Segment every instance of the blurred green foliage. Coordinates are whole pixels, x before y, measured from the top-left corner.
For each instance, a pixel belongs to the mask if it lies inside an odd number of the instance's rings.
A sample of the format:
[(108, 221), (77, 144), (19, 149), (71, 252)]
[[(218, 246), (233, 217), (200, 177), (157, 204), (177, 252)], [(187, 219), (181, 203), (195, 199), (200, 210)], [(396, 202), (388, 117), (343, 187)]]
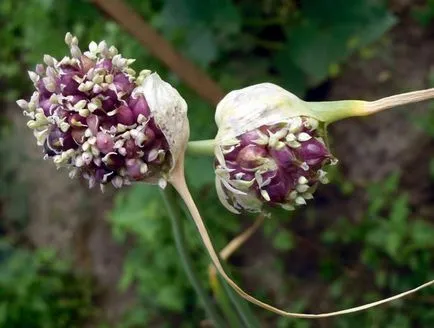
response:
[(434, 1), (432, 0), (425, 0), (423, 4), (419, 4), (413, 8), (412, 13), (412, 15), (415, 19), (421, 26), (426, 27), (431, 24), (434, 19)]
[[(382, 298), (385, 294), (392, 295), (412, 288), (431, 279), (430, 269), (434, 264), (434, 254), (428, 250), (434, 249), (434, 241), (432, 237), (434, 230), (434, 224), (414, 214), (408, 195), (399, 188), (399, 174), (393, 174), (385, 180), (368, 186), (368, 206), (364, 217), (359, 218), (356, 224), (347, 218), (340, 218), (335, 224), (324, 231), (322, 235), (322, 241), (331, 248), (331, 253), (322, 259), (323, 274), (327, 277), (329, 272), (339, 272), (345, 264), (344, 271), (339, 279), (331, 282), (330, 292), (334, 300), (346, 306), (353, 306), (362, 302), (369, 302)], [(353, 316), (343, 317), (337, 320), (339, 327), (353, 327), (356, 321), (358, 327), (428, 327), (433, 320), (434, 312), (429, 310), (429, 291), (423, 291), (406, 301), (396, 301), (387, 306)], [(351, 258), (340, 258), (335, 251), (351, 250)], [(362, 289), (357, 291), (357, 287), (365, 288), (357, 281), (362, 278), (367, 280), (370, 292)]]
[[(161, 313), (161, 309), (180, 314), (187, 312), (191, 313), (192, 322), (200, 320), (202, 314), (193, 290), (182, 268), (173, 240), (170, 221), (165, 210), (161, 199), (154, 186), (138, 185), (127, 191), (120, 193), (110, 217), (113, 228), (114, 237), (121, 242), (129, 235), (136, 236), (134, 246), (129, 250), (124, 267), (124, 274), (119, 286), (124, 289), (135, 283), (139, 294), (146, 307), (138, 306), (132, 314), (137, 327), (151, 319), (157, 308)], [(213, 219), (207, 220), (207, 224), (213, 232), (213, 241), (221, 249), (227, 241), (227, 236), (236, 233), (239, 229), (239, 223), (231, 219), (231, 215), (220, 211), (220, 206), (215, 200), (214, 196), (210, 193), (209, 197), (202, 197), (200, 207), (204, 217)], [(202, 279), (206, 282), (209, 260), (203, 250), (201, 241), (195, 227), (187, 218), (184, 222), (185, 235), (192, 255), (195, 260), (194, 264)], [(215, 213), (219, 213), (218, 218)]]
[(2, 204), (2, 213), (4, 217), (0, 223), (0, 229), (13, 230), (20, 230), (24, 228), (26, 224), (29, 210), (26, 201), (28, 189), (28, 184), (19, 174), (17, 168), (19, 162), (25, 160), (25, 156), (18, 146), (19, 142), (12, 137), (13, 133), (10, 122), (5, 119), (0, 123), (0, 158), (5, 159), (0, 166), (0, 200)]
[(40, 249), (33, 251), (15, 247), (4, 239), (0, 239), (0, 327), (16, 327), (37, 328), (41, 327), (52, 328), (80, 328), (91, 320), (96, 313), (96, 309), (93, 305), (93, 283), (91, 278), (79, 275), (71, 270), (70, 266), (58, 259), (52, 251)]
[[(307, 0), (295, 1), (259, 0), (253, 6), (250, 0), (128, 0), (132, 6), (183, 54), (205, 70), (224, 88), (228, 90), (263, 81), (276, 82), (302, 97), (308, 90), (338, 75), (348, 59), (380, 39), (397, 22), (383, 1), (367, 0)], [(367, 186), (367, 212), (355, 222), (349, 218), (339, 218), (331, 226), (319, 228), (310, 223), (317, 213), (307, 212), (306, 224), (320, 231), (319, 241), (327, 252), (321, 256), (316, 279), (330, 286), (322, 296), (332, 304), (332, 309), (355, 305), (402, 291), (428, 279), (434, 259), (429, 250), (434, 246), (430, 237), (434, 232), (432, 224), (414, 215), (408, 195), (399, 188), (399, 175), (393, 175), (385, 181)], [(23, 72), (39, 62), (45, 53), (61, 58), (65, 52), (64, 35), (68, 30), (78, 36), (82, 46), (93, 40), (105, 39), (108, 43), (116, 45), (126, 57), (136, 58), (135, 67), (155, 70), (177, 87), (188, 101), (192, 139), (212, 138), (217, 133), (213, 120), (213, 108), (184, 86), (181, 81), (121, 28), (98, 11), (89, 1), (81, 0), (1, 0), (0, 6), (0, 82), (3, 86), (0, 100), (13, 100), (30, 84)], [(109, 218), (116, 241), (131, 245), (124, 264), (120, 290), (135, 286), (138, 301), (127, 313), (118, 328), (153, 326), (156, 319), (167, 319), (161, 326), (172, 327), (171, 318), (184, 318), (180, 327), (196, 327), (205, 315), (178, 261), (169, 221), (158, 194), (153, 187), (140, 185), (119, 192)], [(0, 288), (0, 325), (11, 327), (72, 327), (88, 317), (93, 311), (90, 302), (92, 287), (78, 281), (66, 267), (42, 251), (33, 252), (17, 250), (0, 259), (0, 284), (8, 288)], [(218, 249), (250, 222), (249, 218), (237, 218), (223, 210), (216, 197), (213, 185), (212, 158), (188, 158), (187, 174), (190, 185)], [(396, 302), (387, 307), (352, 316), (334, 319), (332, 325), (338, 327), (401, 327), (430, 326), (434, 313), (428, 310), (428, 301), (421, 292), (407, 308), (403, 302)], [(267, 220), (263, 230), (265, 243), (280, 256), (290, 256), (299, 247), (299, 238), (291, 228), (298, 221), (291, 213), (276, 211), (274, 220)], [(8, 210), (9, 206), (23, 203), (16, 200), (25, 197), (26, 187), (15, 175), (13, 159), (0, 168), (0, 195), (5, 217), (15, 216), (25, 223), (26, 207)], [(195, 228), (186, 217), (184, 222), (188, 245), (195, 259), (196, 268), (205, 282), (209, 262)], [(298, 277), (281, 259), (267, 269), (285, 276), (292, 275), (280, 289), (281, 296), (290, 294), (292, 286), (309, 281)], [(272, 317), (272, 326), (304, 328), (316, 326), (311, 322)], [(433, 16), (431, 0), (413, 12), (422, 24), (428, 25)], [(342, 197), (347, 197), (359, 189), (336, 173), (337, 188)], [(292, 311), (317, 311), (315, 303), (303, 298), (289, 305)], [(2, 136), (0, 156), (7, 159), (11, 148)], [(254, 294), (270, 300), (269, 294), (258, 285)], [(434, 121), (424, 119), (427, 132), (434, 131)], [(2, 298), (5, 292), (15, 297)], [(430, 167), (434, 181), (434, 165)], [(17, 192), (8, 192), (13, 185)], [(270, 318), (264, 313), (264, 322)]]

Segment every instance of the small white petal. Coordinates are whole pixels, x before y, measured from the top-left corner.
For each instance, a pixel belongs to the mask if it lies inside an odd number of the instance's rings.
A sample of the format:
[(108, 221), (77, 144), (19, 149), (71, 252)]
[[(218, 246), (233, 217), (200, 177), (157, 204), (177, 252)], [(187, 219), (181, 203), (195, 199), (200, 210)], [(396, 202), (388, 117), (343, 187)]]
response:
[(87, 151), (90, 147), (90, 145), (87, 141), (83, 143), (82, 146), (83, 151)]
[(300, 169), (301, 167), (304, 171), (308, 171), (309, 169), (309, 165), (305, 162), (304, 162), (300, 165)]
[(162, 178), (158, 180), (158, 184), (161, 189), (165, 189), (167, 185), (167, 181), (164, 179)]
[(296, 190), (301, 193), (302, 193), (306, 192), (309, 188), (310, 187), (306, 184), (301, 184), (303, 185), (298, 185), (296, 186)]
[(89, 47), (89, 51), (93, 53), (96, 53), (98, 50), (98, 44), (97, 46), (96, 42), (92, 41), (91, 43), (90, 41)]
[(70, 45), (72, 41), (73, 37), (71, 33), (69, 32), (67, 32), (65, 36), (65, 43), (68, 45)]
[(78, 112), (80, 116), (84, 117), (88, 117), (90, 114), (90, 113), (89, 109), (85, 108), (84, 109), (80, 109)]
[(145, 174), (148, 170), (148, 167), (146, 163), (144, 163), (140, 165), (140, 172), (141, 174)]
[(60, 122), (59, 127), (62, 132), (67, 132), (70, 126), (67, 122)]
[(79, 110), (85, 108), (87, 101), (88, 100), (83, 99), (79, 101), (73, 106), (75, 108), (73, 109)]
[(291, 191), (288, 197), (290, 198), (288, 199), (294, 200), (297, 196), (298, 195), (297, 191), (293, 190), (294, 191)]
[(85, 134), (84, 132), (85, 137), (89, 138), (90, 137), (93, 135), (91, 130), (89, 128), (85, 130)]
[(80, 58), (82, 54), (80, 48), (76, 45), (72, 45), (70, 50), (71, 54), (72, 57), (76, 58)]
[(39, 78), (39, 75), (32, 71), (28, 71), (28, 74), (33, 83), (34, 83), (38, 82)]
[(81, 156), (78, 156), (75, 160), (75, 166), (78, 167), (82, 167), (84, 164), (84, 162)]
[(73, 36), (71, 40), (71, 45), (73, 46), (77, 46), (78, 44), (78, 38), (75, 36)]
[(303, 198), (307, 200), (312, 199), (313, 199), (313, 195), (310, 193), (304, 193), (303, 196)]
[(295, 203), (299, 205), (305, 205), (306, 203), (305, 199), (303, 197), (299, 196), (295, 199)]
[(27, 108), (28, 110), (28, 102), (26, 100), (22, 99), (18, 100), (16, 102), (19, 107), (26, 110)]
[(112, 183), (115, 188), (121, 188), (123, 184), (123, 179), (119, 176), (117, 176), (112, 179)]
[(281, 204), (281, 207), (286, 210), (291, 211), (295, 210), (295, 207), (291, 205), (287, 204)]
[(122, 147), (118, 149), (119, 154), (123, 156), (126, 156), (127, 152), (126, 153), (126, 148)]
[(110, 55), (112, 56), (116, 56), (114, 55), (118, 54), (118, 51), (116, 47), (112, 46), (110, 46), (109, 51), (108, 49)]
[(302, 121), (300, 117), (296, 117), (290, 120), (289, 131), (290, 133), (294, 133), (299, 131), (301, 129), (302, 125)]
[(286, 137), (286, 141), (289, 142), (291, 142), (296, 141), (296, 137), (293, 133), (289, 133)]
[(43, 58), (44, 63), (48, 66), (55, 66), (56, 62), (56, 61), (52, 56), (45, 54)]
[(301, 142), (307, 141), (311, 139), (312, 137), (307, 133), (303, 132), (299, 134), (298, 135), (297, 139)]
[(82, 156), (83, 161), (88, 165), (92, 162), (93, 155), (89, 152), (87, 152), (87, 151), (83, 153)]
[(260, 192), (263, 197), (266, 201), (270, 201), (271, 200), (267, 191), (265, 190), (261, 190)]
[(319, 170), (318, 173), (318, 178), (321, 183), (325, 184), (329, 183), (329, 179), (327, 177), (327, 173), (325, 171), (321, 170)]

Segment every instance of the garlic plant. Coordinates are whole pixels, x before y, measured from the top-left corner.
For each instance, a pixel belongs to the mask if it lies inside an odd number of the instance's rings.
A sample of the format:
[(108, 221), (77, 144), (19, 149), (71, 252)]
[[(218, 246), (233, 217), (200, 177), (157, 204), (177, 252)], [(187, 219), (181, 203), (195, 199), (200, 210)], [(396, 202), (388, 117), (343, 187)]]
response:
[[(32, 129), (38, 144), (43, 149), (44, 157), (52, 159), (57, 167), (68, 167), (72, 176), (81, 176), (88, 180), (90, 186), (112, 183), (116, 188), (134, 182), (157, 183), (164, 188), (168, 182), (178, 191), (191, 214), (213, 263), (217, 270), (230, 286), (245, 299), (263, 308), (284, 316), (306, 318), (328, 317), (359, 311), (397, 299), (433, 284), (434, 280), (407, 292), (370, 304), (332, 313), (310, 314), (287, 312), (256, 299), (239, 287), (225, 272), (195, 203), (188, 189), (184, 174), (184, 157), (189, 135), (186, 103), (176, 90), (155, 73), (145, 70), (137, 74), (130, 67), (134, 60), (123, 58), (113, 46), (109, 47), (104, 40), (99, 43), (91, 42), (88, 51), (81, 53), (77, 38), (68, 33), (65, 40), (70, 49), (71, 56), (58, 60), (48, 55), (44, 56), (44, 64), (39, 64), (29, 75), (36, 89), (29, 101), (21, 100), (16, 101), (29, 119), (27, 126)], [(192, 142), (187, 146), (190, 152), (215, 154), (216, 186), (220, 200), (232, 213), (265, 211), (264, 205), (277, 206), (291, 210), (311, 199), (318, 184), (327, 182), (325, 167), (337, 163), (327, 147), (326, 130), (327, 124), (346, 117), (367, 115), (399, 105), (434, 98), (434, 89), (411, 92), (370, 102), (349, 100), (332, 102), (305, 102), (289, 92), (271, 83), (262, 83), (229, 93), (218, 105), (215, 118), (219, 130), (215, 140)]]
[[(392, 107), (434, 98), (434, 88), (401, 94), (370, 102), (357, 100), (350, 100), (323, 102), (306, 102), (280, 87), (270, 83), (263, 83), (230, 92), (217, 106), (215, 116), (218, 132), (215, 140), (192, 142), (189, 147), (192, 152), (209, 153), (212, 148), (215, 152), (216, 164), (216, 186), (219, 197), (224, 206), (236, 214), (242, 211), (261, 212), (265, 204), (291, 210), (297, 205), (305, 204), (306, 199), (310, 199), (318, 182), (327, 183), (324, 166), (337, 163), (325, 144), (327, 125), (341, 119), (354, 116), (366, 116)], [(309, 318), (320, 318), (336, 316), (360, 311), (401, 298), (434, 284), (434, 279), (413, 289), (386, 299), (336, 312), (313, 314), (288, 312), (257, 299), (242, 289), (226, 274), (214, 249), (204, 225), (199, 222), (198, 227), (205, 244), (217, 270), (231, 287), (240, 295), (250, 302), (270, 311), (286, 317)]]
[(215, 140), (190, 143), (191, 150), (200, 145), (204, 149), (214, 149), (216, 161), (215, 169), (217, 193), (222, 204), (229, 210), (235, 213), (246, 212), (262, 212), (268, 210), (264, 206), (278, 206), (291, 211), (297, 206), (305, 205), (307, 200), (311, 199), (319, 183), (328, 183), (326, 167), (337, 163), (337, 159), (332, 156), (327, 144), (327, 124), (348, 117), (369, 115), (388, 108), (432, 98), (434, 94), (433, 89), (417, 91), (393, 96), (370, 102), (354, 100), (323, 102), (305, 102), (290, 92), (272, 83), (262, 83), (228, 93), (217, 106), (215, 116), (218, 132)]

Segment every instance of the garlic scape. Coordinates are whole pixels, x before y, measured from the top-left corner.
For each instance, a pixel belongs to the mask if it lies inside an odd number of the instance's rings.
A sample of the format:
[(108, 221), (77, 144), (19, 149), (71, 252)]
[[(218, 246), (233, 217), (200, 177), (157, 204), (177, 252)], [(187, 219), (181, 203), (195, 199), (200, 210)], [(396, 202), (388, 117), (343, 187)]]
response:
[[(213, 150), (216, 158), (215, 164), (217, 193), (224, 206), (233, 212), (238, 213), (242, 211), (255, 212), (262, 212), (265, 205), (278, 206), (291, 210), (297, 205), (302, 205), (309, 199), (318, 184), (327, 182), (325, 167), (336, 163), (336, 159), (331, 155), (326, 142), (326, 124), (348, 117), (368, 115), (403, 104), (434, 98), (434, 88), (385, 98), (371, 102), (352, 100), (345, 101), (312, 103), (303, 101), (291, 93), (276, 85), (269, 83), (263, 83), (231, 92), (218, 104), (215, 115), (218, 131), (216, 139), (190, 142), (188, 148), (189, 153), (208, 154)], [(313, 314), (288, 312), (257, 299), (238, 286), (226, 273), (215, 250), (205, 226), (190, 194), (184, 194), (184, 200), (191, 213), (216, 269), (230, 286), (243, 298), (258, 306), (282, 316), (302, 318), (324, 318), (362, 311), (406, 296), (434, 284), (433, 280), (403, 293), (375, 302), (335, 312)], [(184, 181), (174, 186), (181, 192), (187, 189)]]
[(336, 164), (337, 160), (331, 153), (327, 144), (327, 124), (341, 119), (354, 116), (365, 116), (400, 105), (434, 98), (434, 89), (417, 91), (385, 98), (373, 102), (354, 100), (319, 102), (306, 102), (284, 89), (272, 83), (262, 83), (228, 93), (217, 106), (215, 116), (218, 132), (214, 141), (191, 142), (190, 149), (213, 147), (215, 156), (216, 189), (221, 203), (233, 213), (248, 212), (264, 212), (269, 207), (281, 207), (291, 211), (297, 206), (305, 205), (310, 200), (319, 184), (328, 182), (326, 170), (327, 166)]

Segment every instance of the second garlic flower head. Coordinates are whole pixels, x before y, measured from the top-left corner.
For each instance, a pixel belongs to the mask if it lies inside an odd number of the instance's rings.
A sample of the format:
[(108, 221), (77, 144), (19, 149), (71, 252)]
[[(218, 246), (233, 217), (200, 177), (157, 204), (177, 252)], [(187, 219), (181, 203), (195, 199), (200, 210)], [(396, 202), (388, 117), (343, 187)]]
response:
[(217, 106), (216, 121), (219, 131), (216, 137), (215, 151), (216, 155), (216, 187), (221, 202), (232, 212), (238, 213), (242, 211), (259, 212), (263, 209), (263, 205), (278, 206), (291, 210), (297, 205), (303, 205), (312, 195), (318, 183), (327, 183), (327, 178), (324, 170), (325, 165), (337, 163), (325, 144), (325, 132), (323, 124), (310, 112), (308, 104), (287, 91), (271, 83), (263, 83), (229, 93)]
[(68, 33), (64, 39), (70, 49), (71, 57), (65, 57), (59, 61), (48, 55), (43, 56), (45, 64), (37, 64), (35, 72), (28, 72), (36, 90), (29, 101), (21, 100), (17, 102), (29, 118), (28, 125), (34, 132), (38, 145), (42, 146), (46, 157), (51, 158), (58, 167), (65, 166), (70, 168), (70, 176), (81, 175), (89, 181), (89, 185), (111, 183), (117, 187), (136, 181), (164, 184), (184, 148), (189, 133), (186, 102), (172, 86), (165, 82), (155, 73), (145, 70), (137, 75), (130, 65), (135, 60), (122, 57), (114, 46), (109, 47), (104, 40), (98, 44), (91, 42), (88, 51), (82, 53), (78, 45), (78, 39)]

